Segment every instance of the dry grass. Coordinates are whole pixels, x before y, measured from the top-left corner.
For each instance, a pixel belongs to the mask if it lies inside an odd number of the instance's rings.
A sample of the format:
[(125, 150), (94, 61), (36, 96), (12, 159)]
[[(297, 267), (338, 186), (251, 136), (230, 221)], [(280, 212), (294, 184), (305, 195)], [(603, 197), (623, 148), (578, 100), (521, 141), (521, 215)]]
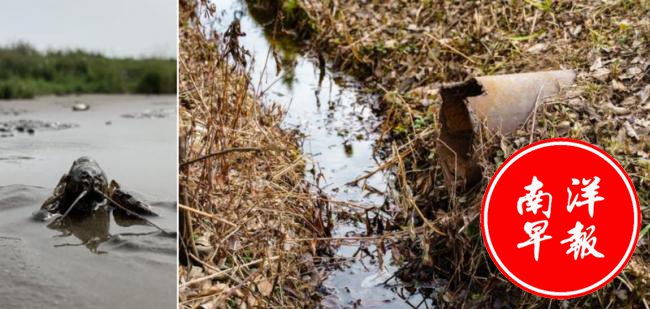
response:
[(330, 236), (327, 219), (329, 215), (328, 204), (314, 198), (315, 189), (303, 180), (304, 162), (295, 136), (279, 127), (284, 112), (273, 106), (262, 106), (253, 89), (249, 72), (250, 56), (238, 44), (238, 24), (233, 23), (226, 33), (214, 33), (200, 25), (200, 14), (213, 14), (215, 8), (204, 2), (180, 1), (180, 130), (180, 235), (179, 301), (182, 308), (261, 307), (293, 307), (312, 306), (319, 300), (315, 290), (320, 284), (321, 276), (314, 264), (314, 258), (328, 248), (322, 241), (313, 238)]
[[(445, 289), (433, 296), (442, 304), (456, 306), (462, 303), (478, 305), (603, 306), (626, 306), (648, 307), (649, 285), (650, 233), (646, 233), (650, 222), (650, 125), (650, 2), (646, 0), (630, 1), (428, 1), (392, 1), (380, 2), (299, 0), (297, 5), (310, 19), (309, 26), (318, 33), (311, 36), (312, 50), (324, 54), (336, 68), (359, 78), (366, 87), (381, 95), (385, 115), (384, 132), (392, 141), (383, 148), (393, 155), (388, 161), (396, 174), (398, 192), (396, 201), (403, 213), (396, 219), (405, 231), (424, 228), (406, 238), (395, 248), (406, 261), (400, 276), (407, 282), (421, 280), (442, 284)], [(615, 157), (630, 175), (639, 194), (645, 230), (632, 261), (619, 277), (603, 289), (589, 296), (563, 302), (544, 300), (522, 292), (500, 275), (487, 255), (481, 240), (478, 215), (483, 191), (488, 179), (505, 158), (530, 142), (551, 137), (569, 137), (584, 140), (599, 146)], [(490, 135), (485, 131), (475, 148), (486, 154), (481, 161), (485, 177), (481, 185), (467, 192), (447, 193), (440, 168), (436, 163), (435, 145), (437, 140), (439, 98), (436, 90), (441, 83), (461, 81), (471, 76), (556, 69), (572, 68), (579, 74), (574, 87), (544, 101), (537, 111), (535, 127), (529, 121), (513, 136)], [(431, 226), (441, 229), (447, 236), (437, 235)]]

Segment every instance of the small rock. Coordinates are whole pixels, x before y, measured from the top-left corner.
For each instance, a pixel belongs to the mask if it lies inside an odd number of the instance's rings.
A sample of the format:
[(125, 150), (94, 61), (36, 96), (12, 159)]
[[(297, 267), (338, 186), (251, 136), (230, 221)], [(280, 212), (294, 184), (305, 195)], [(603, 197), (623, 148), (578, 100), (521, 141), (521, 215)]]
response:
[(614, 292), (617, 298), (621, 300), (622, 301), (626, 301), (628, 297), (627, 296), (627, 292), (625, 290), (621, 289), (616, 289)]
[(609, 69), (605, 68), (598, 68), (600, 69), (596, 69), (591, 75), (596, 79), (602, 81), (606, 81), (609, 77), (611, 71)]
[(259, 282), (257, 284), (258, 291), (264, 296), (267, 297), (272, 294), (273, 289), (273, 285), (267, 278), (264, 278)]
[(76, 104), (72, 107), (73, 111), (85, 111), (89, 110), (90, 106), (87, 104), (81, 103), (77, 103), (79, 104)]
[(642, 70), (638, 67), (632, 67), (627, 70), (627, 73), (633, 75), (637, 75), (642, 73)]
[(578, 25), (572, 29), (570, 30), (571, 34), (575, 37), (579, 35), (581, 33), (582, 29), (582, 25)]
[(623, 80), (635, 78), (640, 78), (640, 76), (642, 73), (643, 72), (641, 68), (637, 67), (629, 67), (625, 72), (625, 73), (620, 75), (619, 78)]

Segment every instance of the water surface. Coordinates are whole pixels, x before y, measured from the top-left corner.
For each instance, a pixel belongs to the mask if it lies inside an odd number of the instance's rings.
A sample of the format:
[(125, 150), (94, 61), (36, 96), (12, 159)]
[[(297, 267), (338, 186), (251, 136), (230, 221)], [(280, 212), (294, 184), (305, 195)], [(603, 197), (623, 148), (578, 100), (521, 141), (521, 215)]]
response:
[[(114, 96), (84, 96), (44, 97), (33, 100), (0, 101), (0, 123), (19, 124), (25, 128), (19, 129), (14, 125), (4, 126), (6, 137), (0, 137), (0, 289), (0, 307), (15, 308), (172, 308), (176, 302), (176, 234), (167, 235), (150, 226), (105, 212), (98, 212), (90, 218), (64, 220), (64, 224), (54, 227), (33, 219), (32, 214), (46, 200), (61, 177), (76, 158), (85, 155), (95, 158), (104, 169), (108, 177), (121, 183), (126, 190), (149, 202), (160, 215), (151, 221), (168, 231), (176, 230), (176, 137), (175, 96)], [(169, 110), (168, 116), (161, 118), (127, 118), (122, 115), (143, 113), (157, 109)], [(71, 106), (82, 103), (90, 105), (89, 111), (73, 112)]]
[[(389, 176), (379, 172), (365, 181), (365, 190), (347, 183), (377, 168), (382, 163), (374, 156), (373, 145), (379, 137), (376, 132), (381, 120), (370, 110), (376, 97), (362, 93), (352, 80), (346, 76), (332, 71), (318, 57), (300, 54), (300, 48), (287, 38), (275, 36), (271, 30), (273, 13), (251, 7), (237, 0), (216, 1), (218, 18), (210, 23), (222, 33), (234, 18), (239, 16), (242, 32), (247, 34), (239, 39), (243, 47), (250, 51), (255, 60), (253, 68), (253, 82), (259, 91), (264, 91), (262, 98), (267, 104), (280, 103), (288, 111), (283, 126), (288, 129), (296, 129), (305, 135), (302, 147), (303, 154), (310, 163), (306, 167), (305, 175), (308, 181), (315, 182), (312, 170), (322, 173), (317, 181), (326, 194), (332, 199), (357, 205), (380, 206), (384, 203)], [(361, 242), (353, 242), (339, 247), (336, 253), (344, 262), (338, 267), (329, 266), (324, 286), (327, 294), (322, 305), (329, 308), (346, 307), (393, 308), (408, 308), (422, 303), (422, 297), (418, 294), (412, 295), (399, 286), (388, 287), (395, 284), (394, 273), (397, 269), (390, 257), (390, 250), (385, 253), (383, 266), (378, 261), (373, 242), (366, 244), (370, 255), (358, 252)], [(339, 219), (333, 232), (334, 237), (364, 236), (367, 229), (363, 223)], [(269, 49), (274, 46), (279, 57), (274, 57)], [(280, 65), (276, 65), (276, 59), (280, 60)]]

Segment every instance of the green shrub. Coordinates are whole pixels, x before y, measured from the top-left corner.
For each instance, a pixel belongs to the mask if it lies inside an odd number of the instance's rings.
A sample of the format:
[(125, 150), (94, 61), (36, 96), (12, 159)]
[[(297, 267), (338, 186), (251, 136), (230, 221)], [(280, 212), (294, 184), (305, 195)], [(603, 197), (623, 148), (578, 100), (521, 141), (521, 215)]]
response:
[(79, 50), (39, 52), (29, 45), (24, 43), (18, 43), (8, 47), (0, 47), (0, 99), (29, 98), (39, 95), (55, 94), (57, 95), (91, 93), (131, 93), (154, 94), (174, 94), (176, 90), (176, 59), (162, 59), (150, 58), (144, 59), (122, 58), (108, 58), (100, 54), (87, 52)]

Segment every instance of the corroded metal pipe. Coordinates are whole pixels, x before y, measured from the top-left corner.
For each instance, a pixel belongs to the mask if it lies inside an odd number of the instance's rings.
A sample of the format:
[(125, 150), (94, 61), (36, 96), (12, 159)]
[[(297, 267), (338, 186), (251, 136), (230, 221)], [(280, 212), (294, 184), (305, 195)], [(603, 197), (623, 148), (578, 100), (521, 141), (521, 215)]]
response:
[(450, 191), (458, 189), (463, 190), (476, 184), (482, 177), (477, 156), (474, 151), (475, 136), (483, 127), (492, 132), (507, 135), (513, 133), (523, 125), (539, 103), (544, 99), (557, 93), (561, 88), (571, 85), (575, 78), (575, 72), (569, 70), (540, 72), (487, 76), (472, 78), (464, 82), (442, 86), (440, 90), (442, 101), (440, 112), (441, 130), (437, 149), (447, 185)]

